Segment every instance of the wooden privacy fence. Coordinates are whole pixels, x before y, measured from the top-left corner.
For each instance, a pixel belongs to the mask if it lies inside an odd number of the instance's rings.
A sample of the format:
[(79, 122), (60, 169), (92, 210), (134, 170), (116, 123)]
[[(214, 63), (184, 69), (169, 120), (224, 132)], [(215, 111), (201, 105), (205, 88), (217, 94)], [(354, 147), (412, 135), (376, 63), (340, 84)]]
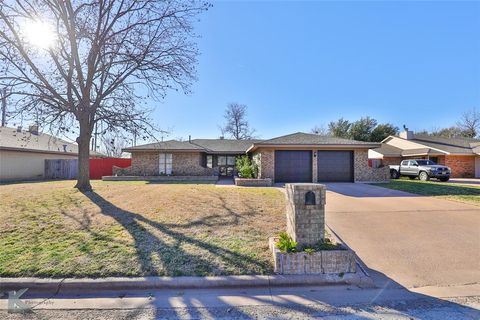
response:
[[(45, 179), (76, 179), (78, 176), (78, 159), (53, 159), (51, 160), (45, 160)], [(95, 158), (90, 160), (90, 179), (100, 179), (104, 176), (112, 176), (112, 167), (116, 166), (121, 168), (125, 168), (131, 166), (131, 159), (127, 158)]]
[(78, 159), (53, 159), (51, 160), (45, 160), (45, 179), (76, 179), (78, 176)]

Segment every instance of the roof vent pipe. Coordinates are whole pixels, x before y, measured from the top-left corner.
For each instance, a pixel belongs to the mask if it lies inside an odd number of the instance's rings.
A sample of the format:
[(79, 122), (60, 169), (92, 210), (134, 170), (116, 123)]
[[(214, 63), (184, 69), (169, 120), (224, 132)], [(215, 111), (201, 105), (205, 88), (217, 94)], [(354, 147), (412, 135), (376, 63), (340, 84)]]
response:
[(189, 135), (189, 143), (191, 143), (191, 135)]
[(29, 128), (29, 132), (34, 135), (39, 135), (39, 126), (37, 125), (31, 125)]

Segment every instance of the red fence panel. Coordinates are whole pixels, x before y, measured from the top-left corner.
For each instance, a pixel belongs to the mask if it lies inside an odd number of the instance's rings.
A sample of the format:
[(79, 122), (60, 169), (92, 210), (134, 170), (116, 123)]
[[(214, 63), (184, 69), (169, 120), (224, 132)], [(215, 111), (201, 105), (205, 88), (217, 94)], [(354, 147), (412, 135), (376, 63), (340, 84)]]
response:
[(131, 158), (95, 158), (90, 160), (90, 179), (100, 179), (104, 176), (112, 176), (112, 167), (115, 166), (119, 167), (124, 168), (131, 166)]

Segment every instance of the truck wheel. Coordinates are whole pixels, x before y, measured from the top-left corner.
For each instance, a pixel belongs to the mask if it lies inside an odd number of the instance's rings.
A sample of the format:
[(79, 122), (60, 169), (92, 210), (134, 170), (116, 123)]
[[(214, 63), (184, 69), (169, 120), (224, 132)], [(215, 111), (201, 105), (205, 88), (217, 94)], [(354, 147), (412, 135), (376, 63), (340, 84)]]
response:
[(399, 179), (400, 176), (397, 170), (391, 170), (390, 173), (392, 179)]
[(427, 173), (428, 172), (423, 171), (421, 173), (420, 171), (419, 178), (422, 181), (429, 181), (430, 179), (430, 178)]

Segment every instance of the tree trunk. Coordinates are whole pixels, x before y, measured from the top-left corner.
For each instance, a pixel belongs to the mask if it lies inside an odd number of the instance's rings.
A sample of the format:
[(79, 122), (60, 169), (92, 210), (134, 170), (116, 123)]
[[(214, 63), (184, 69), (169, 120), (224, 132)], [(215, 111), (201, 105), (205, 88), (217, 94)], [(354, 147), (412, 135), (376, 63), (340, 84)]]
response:
[(83, 192), (88, 191), (93, 191), (90, 183), (89, 171), (90, 165), (89, 166), (90, 150), (90, 146), (91, 132), (90, 127), (87, 121), (80, 121), (80, 134), (77, 139), (78, 147), (78, 174), (77, 183), (74, 187)]

